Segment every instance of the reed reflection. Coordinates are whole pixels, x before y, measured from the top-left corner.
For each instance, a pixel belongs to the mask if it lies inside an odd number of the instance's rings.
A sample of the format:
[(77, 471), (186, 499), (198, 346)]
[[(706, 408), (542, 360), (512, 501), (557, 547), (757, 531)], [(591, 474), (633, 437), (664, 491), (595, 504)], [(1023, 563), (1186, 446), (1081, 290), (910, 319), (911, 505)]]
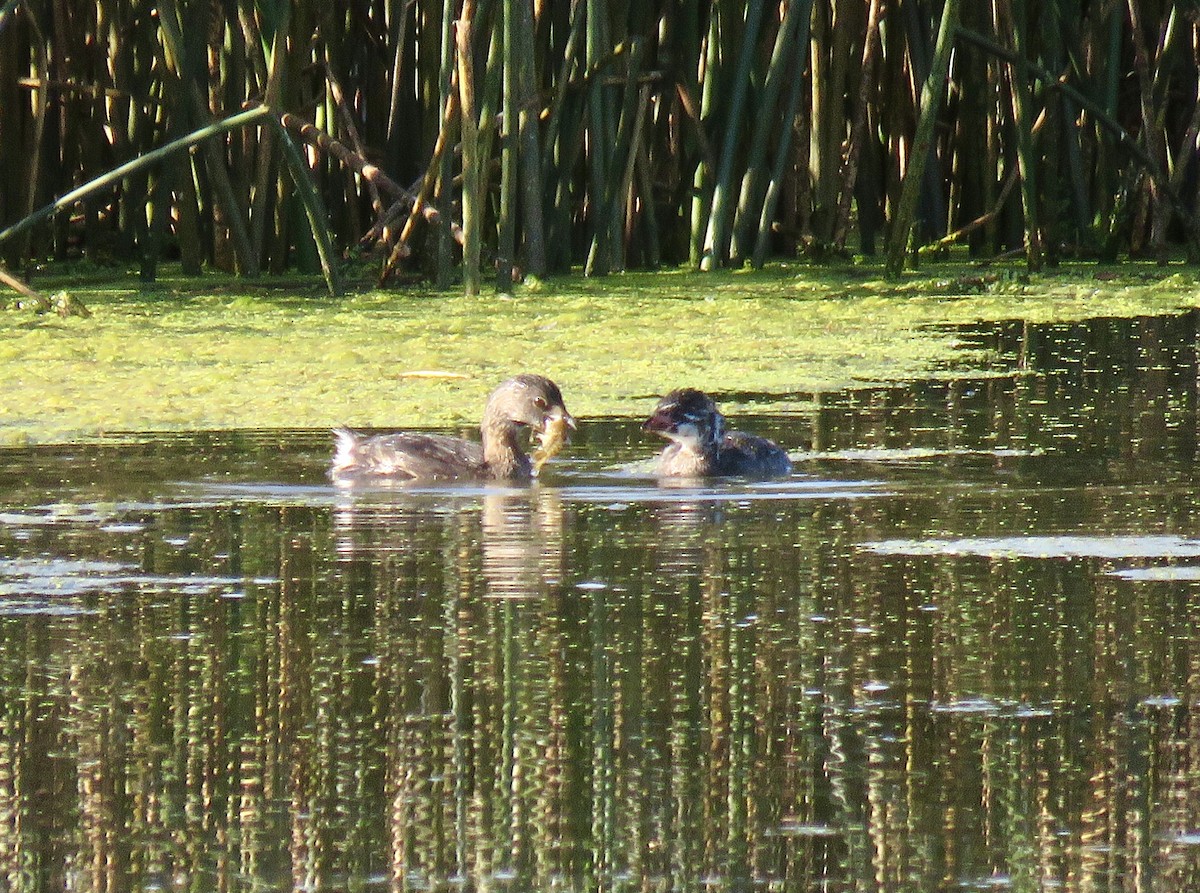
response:
[[(719, 583), (721, 572), (717, 528), (724, 516), (724, 507), (720, 501), (705, 499), (683, 490), (671, 493), (670, 498), (651, 504), (650, 514), (656, 531), (654, 552), (664, 581), (686, 579), (693, 576)], [(677, 488), (668, 488), (668, 493)]]
[(526, 489), (411, 496), (380, 504), (375, 498), (340, 508), (336, 520), (344, 576), (378, 593), (377, 619), (389, 621), (366, 630), (378, 670), (379, 716), (387, 746), (381, 751), (392, 885), (441, 886), (458, 877), (480, 883), (532, 881), (550, 835), (557, 839), (555, 869), (573, 877), (583, 872), (572, 842), (582, 840), (587, 820), (573, 817), (569, 804), (580, 802), (581, 766), (573, 758), (565, 770), (561, 755), (579, 750), (568, 742), (568, 693), (578, 690), (574, 667), (565, 660), (564, 618), (573, 608), (562, 604), (565, 515), (558, 492), (539, 486)]

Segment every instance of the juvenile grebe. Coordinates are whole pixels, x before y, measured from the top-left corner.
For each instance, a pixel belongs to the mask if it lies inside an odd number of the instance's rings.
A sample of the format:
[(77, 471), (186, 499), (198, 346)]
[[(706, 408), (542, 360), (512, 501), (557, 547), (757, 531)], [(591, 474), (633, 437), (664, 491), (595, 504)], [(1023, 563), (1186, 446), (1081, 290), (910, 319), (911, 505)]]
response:
[(673, 477), (739, 476), (758, 478), (776, 477), (789, 474), (792, 466), (787, 454), (781, 447), (768, 439), (743, 432), (725, 430), (725, 419), (709, 396), (696, 389), (686, 388), (673, 391), (662, 398), (653, 413), (643, 426), (643, 430), (667, 438), (672, 442), (661, 452), (658, 467), (658, 475)]

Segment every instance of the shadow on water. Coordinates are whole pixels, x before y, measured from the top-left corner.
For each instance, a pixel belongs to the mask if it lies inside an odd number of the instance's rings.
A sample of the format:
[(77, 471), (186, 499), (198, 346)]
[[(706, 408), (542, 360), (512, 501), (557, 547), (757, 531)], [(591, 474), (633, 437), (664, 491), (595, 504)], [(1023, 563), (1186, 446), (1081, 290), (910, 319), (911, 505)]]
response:
[(6, 453), (0, 488), (0, 890), (263, 889), (858, 890), (1127, 889), (1191, 890), (1200, 880), (1200, 690), (1200, 543), (1196, 475), (1196, 316), (1038, 327), (1003, 325), (964, 332), (966, 345), (994, 357), (995, 375), (818, 396), (809, 415), (741, 419), (794, 449), (796, 473), (786, 481), (660, 486), (633, 459), (655, 450), (631, 421), (594, 421), (534, 487), (336, 489), (322, 479), (329, 441), (323, 432), (209, 433)]

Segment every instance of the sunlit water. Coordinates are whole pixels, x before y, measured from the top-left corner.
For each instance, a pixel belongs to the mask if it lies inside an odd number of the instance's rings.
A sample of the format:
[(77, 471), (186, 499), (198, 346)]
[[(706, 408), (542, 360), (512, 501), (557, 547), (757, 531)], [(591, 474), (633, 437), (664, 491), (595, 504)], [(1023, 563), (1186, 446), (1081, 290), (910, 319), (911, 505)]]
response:
[(737, 419), (794, 449), (796, 474), (780, 482), (661, 486), (636, 463), (656, 449), (631, 421), (585, 420), (582, 435), (533, 486), (344, 490), (324, 482), (329, 437), (321, 432), (197, 434), (82, 447), (6, 451), (0, 474), (0, 890), (378, 889), (383, 890), (1188, 890), (1200, 883), (1200, 527), (1198, 515), (1196, 317), (1052, 327), (1001, 326), (964, 334), (969, 345), (995, 353), (994, 377), (823, 395), (811, 414)]

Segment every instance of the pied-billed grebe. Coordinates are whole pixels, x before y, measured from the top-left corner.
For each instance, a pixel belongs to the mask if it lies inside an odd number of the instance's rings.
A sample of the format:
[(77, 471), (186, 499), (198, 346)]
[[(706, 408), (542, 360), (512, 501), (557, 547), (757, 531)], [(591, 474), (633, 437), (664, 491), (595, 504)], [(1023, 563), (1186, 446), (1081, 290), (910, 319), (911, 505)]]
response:
[(686, 388), (673, 391), (662, 398), (643, 427), (645, 431), (657, 434), (672, 441), (660, 455), (658, 473), (663, 476), (679, 477), (739, 476), (759, 478), (775, 477), (789, 474), (792, 466), (786, 452), (774, 442), (762, 437), (725, 429), (725, 420), (712, 399), (702, 391)]
[(534, 475), (533, 465), (519, 439), (523, 428), (530, 428), (553, 452), (559, 447), (563, 423), (573, 429), (576, 422), (566, 408), (559, 388), (547, 378), (531, 374), (521, 374), (502, 382), (489, 396), (484, 410), (479, 443), (444, 435), (405, 432), (372, 436), (363, 435), (344, 427), (335, 428), (336, 448), (330, 471), (331, 478), (338, 483), (367, 482), (374, 480), (433, 480), (478, 479), (526, 481)]

